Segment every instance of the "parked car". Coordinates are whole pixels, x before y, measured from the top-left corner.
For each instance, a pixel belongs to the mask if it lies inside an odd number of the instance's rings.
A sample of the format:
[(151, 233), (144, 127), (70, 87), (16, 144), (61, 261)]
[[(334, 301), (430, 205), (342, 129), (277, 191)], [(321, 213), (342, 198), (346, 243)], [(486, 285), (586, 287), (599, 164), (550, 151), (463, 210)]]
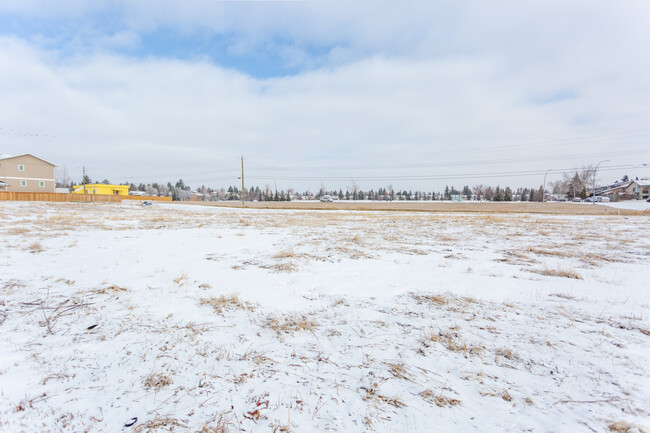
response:
[(573, 198), (572, 202), (582, 202), (582, 200), (578, 197), (574, 197), (576, 198)]
[(329, 195), (323, 195), (320, 199), (321, 202), (333, 202), (333, 198)]

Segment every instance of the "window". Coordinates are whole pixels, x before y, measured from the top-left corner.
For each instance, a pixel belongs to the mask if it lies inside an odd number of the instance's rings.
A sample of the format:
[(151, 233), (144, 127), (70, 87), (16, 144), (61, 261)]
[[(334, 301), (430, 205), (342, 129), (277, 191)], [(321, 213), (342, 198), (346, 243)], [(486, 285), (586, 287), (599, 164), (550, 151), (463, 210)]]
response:
[(18, 165), (18, 171), (25, 171), (24, 165)]
[(43, 181), (39, 181), (39, 187), (44, 188), (45, 186), (45, 182)]
[(27, 185), (27, 181), (25, 180), (21, 180), (20, 182), (20, 186), (22, 187), (26, 187)]

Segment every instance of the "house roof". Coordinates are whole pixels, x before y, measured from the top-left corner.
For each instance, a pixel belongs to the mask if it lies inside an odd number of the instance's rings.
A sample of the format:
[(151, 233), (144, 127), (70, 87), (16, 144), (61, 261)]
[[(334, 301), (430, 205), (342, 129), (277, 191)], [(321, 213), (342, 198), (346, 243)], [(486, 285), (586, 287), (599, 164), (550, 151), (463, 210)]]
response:
[(633, 181), (633, 182), (642, 187), (650, 186), (650, 179), (639, 179), (641, 180), (637, 180)]
[(41, 158), (37, 157), (32, 154), (26, 153), (22, 154), (16, 155), (0, 155), (0, 160), (4, 160), (21, 157), (24, 156), (30, 156), (46, 163), (56, 167), (56, 165), (48, 161)]

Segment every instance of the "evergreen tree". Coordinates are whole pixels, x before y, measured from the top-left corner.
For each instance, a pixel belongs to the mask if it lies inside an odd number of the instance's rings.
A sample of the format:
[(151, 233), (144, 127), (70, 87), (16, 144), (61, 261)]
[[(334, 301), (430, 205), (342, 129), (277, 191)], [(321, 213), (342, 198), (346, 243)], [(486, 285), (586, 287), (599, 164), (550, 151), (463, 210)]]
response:
[(504, 192), (504, 201), (512, 201), (512, 189), (511, 191), (510, 187), (506, 187), (505, 191)]

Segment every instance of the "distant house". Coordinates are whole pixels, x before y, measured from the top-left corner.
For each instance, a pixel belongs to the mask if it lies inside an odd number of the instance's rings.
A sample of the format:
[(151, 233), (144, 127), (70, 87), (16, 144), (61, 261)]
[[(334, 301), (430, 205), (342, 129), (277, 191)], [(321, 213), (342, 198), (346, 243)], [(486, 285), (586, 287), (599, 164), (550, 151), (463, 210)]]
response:
[(83, 194), (93, 194), (116, 195), (129, 195), (129, 185), (122, 185), (100, 184), (86, 184), (84, 185), (80, 185), (74, 186), (72, 193)]
[(650, 180), (646, 179), (639, 180), (635, 180), (623, 182), (619, 182), (596, 191), (596, 196), (604, 196), (608, 197), (613, 201), (639, 199), (646, 199), (650, 198)]
[(0, 156), (0, 190), (12, 192), (47, 192), (51, 193), (55, 192), (55, 165), (42, 159), (29, 154), (23, 154), (15, 156)]
[(636, 180), (631, 182), (628, 188), (628, 193), (634, 194), (635, 198), (646, 200), (650, 197), (650, 179), (642, 179), (640, 180)]

